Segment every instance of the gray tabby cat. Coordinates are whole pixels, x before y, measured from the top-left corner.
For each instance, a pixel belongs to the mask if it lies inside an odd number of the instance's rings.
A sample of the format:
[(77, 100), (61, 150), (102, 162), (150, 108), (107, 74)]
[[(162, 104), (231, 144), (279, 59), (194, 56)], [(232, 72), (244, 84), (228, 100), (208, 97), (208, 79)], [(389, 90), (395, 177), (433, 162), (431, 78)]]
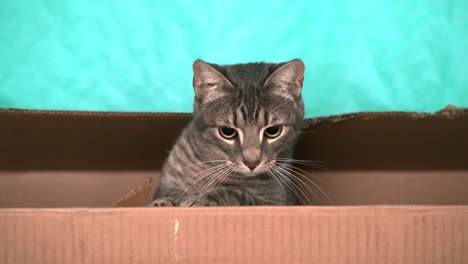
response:
[(162, 169), (160, 185), (152, 206), (223, 206), (246, 205), (288, 205), (297, 204), (297, 198), (293, 189), (297, 187), (292, 180), (291, 168), (288, 161), (292, 154), (295, 142), (301, 130), (304, 116), (304, 108), (301, 93), (305, 67), (301, 59), (279, 64), (253, 63), (221, 66), (198, 60), (193, 63), (193, 84), (196, 94), (193, 119), (185, 129), (171, 151)]

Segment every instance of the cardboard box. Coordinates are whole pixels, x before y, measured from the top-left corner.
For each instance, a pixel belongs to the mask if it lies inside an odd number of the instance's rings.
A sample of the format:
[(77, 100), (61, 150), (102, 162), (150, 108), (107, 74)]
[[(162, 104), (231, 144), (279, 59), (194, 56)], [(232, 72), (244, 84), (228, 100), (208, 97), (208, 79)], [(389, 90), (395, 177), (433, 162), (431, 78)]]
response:
[[(141, 207), (151, 188), (151, 182), (144, 183), (147, 178), (152, 178), (157, 186), (160, 167), (177, 135), (191, 117), (186, 114), (115, 113), (0, 110), (0, 263), (468, 263), (468, 110), (449, 107), (435, 114), (394, 112), (388, 113), (360, 113), (307, 120), (296, 154), (297, 159), (326, 161), (328, 169), (301, 168), (327, 194), (331, 203), (315, 185), (303, 186), (304, 202), (310, 201), (313, 206), (273, 207), (153, 208)], [(135, 207), (111, 207), (120, 199), (118, 205)]]

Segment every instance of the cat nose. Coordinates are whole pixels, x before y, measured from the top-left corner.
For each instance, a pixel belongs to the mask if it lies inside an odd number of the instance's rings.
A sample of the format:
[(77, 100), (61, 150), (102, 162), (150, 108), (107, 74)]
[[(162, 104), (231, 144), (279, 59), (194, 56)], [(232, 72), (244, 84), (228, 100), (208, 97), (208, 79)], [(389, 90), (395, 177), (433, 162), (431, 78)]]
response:
[(253, 161), (244, 161), (244, 164), (253, 171), (260, 163), (260, 160), (257, 160)]
[(260, 149), (250, 147), (252, 148), (246, 148), (242, 153), (244, 164), (253, 171), (260, 163), (261, 159), (261, 154)]

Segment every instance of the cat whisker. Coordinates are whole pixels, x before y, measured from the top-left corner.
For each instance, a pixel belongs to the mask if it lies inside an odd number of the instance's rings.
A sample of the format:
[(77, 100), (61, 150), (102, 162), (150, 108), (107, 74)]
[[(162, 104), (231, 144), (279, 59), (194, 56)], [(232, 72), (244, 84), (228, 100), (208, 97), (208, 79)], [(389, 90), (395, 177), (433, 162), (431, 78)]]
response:
[(309, 200), (308, 196), (306, 196), (303, 190), (291, 179), (290, 178), (289, 176), (284, 174), (284, 172), (282, 172), (276, 168), (275, 169), (278, 173), (280, 175), (284, 178), (285, 181), (289, 182), (290, 186), (293, 186), (296, 191), (295, 192), (297, 196), (297, 197), (299, 200), (301, 196), (299, 195), (298, 191), (302, 194), (302, 198), (303, 197), (307, 200), (308, 204), (312, 204), (313, 203)]
[(232, 169), (226, 166), (222, 172), (218, 174), (218, 173), (210, 179), (210, 180), (202, 189), (199, 194), (199, 197), (204, 196), (215, 188), (217, 184), (223, 180), (224, 176), (232, 172)]
[(191, 167), (202, 164), (211, 163), (222, 162), (226, 162), (226, 160), (210, 160), (208, 161), (204, 161), (193, 163), (189, 165), (182, 168), (181, 170), (184, 170)]
[(205, 196), (209, 193), (221, 182), (230, 175), (232, 174), (233, 170), (232, 168), (228, 167), (225, 170), (213, 177), (213, 179), (210, 184), (207, 184), (200, 192), (198, 196), (198, 199), (201, 199), (201, 197)]
[(325, 161), (311, 160), (304, 160), (289, 158), (275, 158), (278, 160), (296, 161), (298, 161), (308, 163), (322, 163), (327, 164), (329, 163)]
[[(296, 179), (297, 178), (288, 171), (278, 166), (276, 166), (275, 169), (282, 172), (287, 174), (286, 177), (286, 179), (290, 180), (293, 185), (302, 193), (303, 197), (307, 199), (308, 204), (310, 205), (312, 204), (309, 198), (308, 197), (301, 188), (288, 178), (291, 177), (292, 179)], [(308, 186), (303, 183), (302, 184), (307, 187), (309, 191), (313, 194), (316, 199), (320, 202), (320, 201), (316, 195)]]
[(270, 170), (267, 170), (266, 172), (269, 177), (272, 178), (272, 179), (278, 187), (280, 192), (280, 194), (282, 198), (286, 203), (287, 201), (287, 199), (285, 191), (283, 187), (277, 178), (272, 174)]
[(225, 182), (226, 179), (229, 179), (230, 182), (232, 180), (231, 175), (236, 172), (231, 168), (229, 168), (229, 172), (220, 179), (217, 184)]
[(276, 158), (275, 161), (281, 162), (294, 163), (310, 167), (320, 169), (330, 169), (326, 166), (321, 164), (329, 164), (326, 162), (321, 161), (303, 160), (290, 159), (282, 158)]
[[(315, 198), (318, 202), (321, 202), (321, 200), (311, 188), (311, 187), (298, 177), (296, 174), (298, 174), (297, 172), (290, 170), (287, 168), (279, 166), (278, 167), (279, 169), (283, 171), (287, 174), (294, 180), (299, 184), (305, 187)], [(315, 186), (315, 183), (312, 184)]]
[(312, 168), (321, 170), (325, 170), (329, 168), (328, 167), (319, 165), (305, 164), (300, 162), (286, 161), (277, 160), (276, 162), (279, 164), (289, 164), (289, 163), (293, 164), (300, 165)]
[(220, 175), (219, 172), (222, 173), (223, 173), (228, 169), (224, 168), (221, 170), (217, 171), (217, 172), (210, 175), (210, 177), (203, 187), (201, 187), (201, 190), (197, 191), (197, 200), (199, 200), (204, 196), (205, 196), (206, 191), (208, 190), (213, 183), (219, 176)]
[(278, 166), (282, 166), (286, 167), (300, 171), (317, 179), (317, 180), (321, 180), (320, 177), (314, 174), (308, 172), (293, 165), (287, 163), (283, 163), (279, 162), (277, 164)]
[[(198, 173), (191, 177), (192, 178), (199, 178), (195, 181), (197, 182), (203, 179), (204, 179), (209, 176), (213, 173), (220, 170), (225, 169), (223, 168), (228, 167), (224, 164), (219, 164), (221, 165), (214, 166), (207, 169), (203, 171)], [(199, 176), (200, 175), (202, 176)]]
[[(292, 173), (290, 174), (294, 174), (293, 176), (303, 184), (306, 186), (309, 186), (304, 181), (297, 177), (298, 176), (299, 176), (311, 183), (314, 186), (323, 194), (328, 201), (329, 203), (333, 205), (333, 203), (332, 201), (325, 191), (316, 183), (310, 179), (306, 176), (295, 170), (298, 170), (310, 175), (314, 176), (308, 172), (292, 166), (288, 167), (285, 166), (282, 168), (288, 171)], [(312, 190), (308, 189), (312, 192), (313, 194)]]
[(238, 173), (233, 169), (232, 170), (233, 173), (232, 174), (228, 176), (229, 180), (228, 184), (233, 184), (237, 181), (235, 180), (239, 180), (240, 178)]
[(322, 130), (304, 130), (300, 132), (298, 133), (300, 134), (315, 133), (320, 131)]
[(285, 185), (286, 187), (292, 191), (295, 196), (299, 198), (300, 196), (298, 192), (297, 193), (296, 189), (289, 183), (290, 182), (285, 180), (283, 175), (282, 175), (273, 168), (271, 168), (271, 174), (277, 179), (278, 183)]
[(225, 164), (221, 164), (213, 167), (211, 167), (201, 172), (200, 172), (193, 176), (193, 178), (197, 177), (197, 179), (192, 183), (191, 183), (189, 187), (185, 188), (184, 192), (181, 194), (179, 196), (176, 200), (178, 200), (192, 188), (196, 187), (198, 183), (199, 183), (203, 182), (201, 181), (209, 177), (215, 173), (224, 169), (226, 165)]
[(213, 183), (218, 179), (218, 177), (227, 171), (229, 169), (226, 167), (221, 168), (223, 169), (218, 170), (215, 172), (210, 174), (207, 181), (204, 184), (204, 185), (199, 192), (200, 195), (200, 193), (202, 194), (208, 189), (210, 188)]
[(208, 188), (206, 188), (206, 193), (208, 193), (214, 190), (219, 183), (222, 182), (226, 175), (231, 174), (229, 173), (233, 170), (229, 168), (226, 169), (226, 170), (218, 174), (213, 181), (211, 185), (207, 185)]

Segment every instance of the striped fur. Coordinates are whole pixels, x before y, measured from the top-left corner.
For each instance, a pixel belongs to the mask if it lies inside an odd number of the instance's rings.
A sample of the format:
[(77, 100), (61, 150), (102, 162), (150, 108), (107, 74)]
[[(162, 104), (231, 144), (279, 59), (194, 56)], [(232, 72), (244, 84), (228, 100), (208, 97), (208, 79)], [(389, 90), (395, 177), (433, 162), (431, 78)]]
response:
[[(198, 61), (194, 62), (194, 86), (196, 94), (193, 119), (184, 130), (172, 149), (162, 169), (160, 186), (155, 195), (154, 206), (220, 206), (243, 205), (279, 205), (296, 204), (297, 200), (286, 172), (281, 178), (275, 177), (271, 169), (277, 158), (291, 158), (293, 147), (302, 127), (304, 108), (300, 92), (302, 85), (304, 66), (300, 59), (289, 62), (277, 64), (265, 63), (253, 63), (221, 66)], [(233, 140), (226, 140), (220, 135), (219, 127), (234, 127), (239, 133)], [(264, 129), (276, 125), (282, 125), (282, 133), (278, 138), (270, 139), (264, 135)], [(252, 157), (262, 161), (252, 172), (244, 162)]]

